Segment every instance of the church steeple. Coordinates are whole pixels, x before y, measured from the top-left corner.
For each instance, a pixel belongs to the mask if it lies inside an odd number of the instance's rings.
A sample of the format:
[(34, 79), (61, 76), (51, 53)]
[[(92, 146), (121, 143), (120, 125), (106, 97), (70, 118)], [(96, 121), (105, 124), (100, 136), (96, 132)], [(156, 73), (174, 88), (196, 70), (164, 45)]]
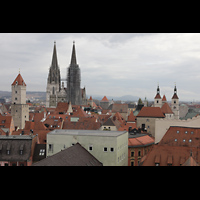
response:
[(56, 43), (54, 40), (54, 46), (52, 60), (51, 67), (55, 68), (53, 69), (58, 68), (57, 54), (56, 47)]
[(73, 45), (72, 52), (71, 61), (70, 65), (77, 65), (76, 56), (75, 45), (75, 41), (73, 41)]
[(57, 53), (56, 46), (56, 42), (54, 42), (53, 53), (51, 65), (49, 69), (49, 72), (47, 82), (46, 99), (46, 106), (49, 107), (56, 107), (57, 103), (57, 94), (60, 92), (61, 88), (61, 81), (60, 70), (58, 64)]
[(56, 47), (56, 42), (54, 42), (53, 54), (52, 58), (52, 62), (50, 67), (48, 79), (48, 83), (52, 83), (59, 84), (59, 91), (61, 87), (60, 84), (60, 70), (58, 64), (57, 54)]
[(172, 99), (179, 99), (177, 94), (177, 90), (176, 85), (175, 83), (174, 92)]

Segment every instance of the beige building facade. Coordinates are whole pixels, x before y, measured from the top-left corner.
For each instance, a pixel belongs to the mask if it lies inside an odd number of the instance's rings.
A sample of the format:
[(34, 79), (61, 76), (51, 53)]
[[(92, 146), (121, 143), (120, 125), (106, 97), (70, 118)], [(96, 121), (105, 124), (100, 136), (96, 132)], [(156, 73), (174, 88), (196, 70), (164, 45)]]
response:
[(101, 162), (103, 163), (103, 166), (128, 166), (128, 131), (111, 131), (89, 130), (66, 130), (68, 129), (59, 130), (57, 129), (47, 134), (47, 147), (46, 151), (48, 156), (54, 155), (56, 153), (77, 143), (79, 143), (94, 156)]

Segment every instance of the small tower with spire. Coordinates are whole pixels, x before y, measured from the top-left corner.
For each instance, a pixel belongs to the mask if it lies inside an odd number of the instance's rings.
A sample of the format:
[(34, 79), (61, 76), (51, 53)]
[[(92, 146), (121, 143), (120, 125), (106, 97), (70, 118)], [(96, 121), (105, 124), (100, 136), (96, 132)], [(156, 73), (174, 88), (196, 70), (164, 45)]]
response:
[(158, 83), (157, 89), (157, 93), (154, 99), (154, 107), (160, 107), (161, 109), (162, 105), (162, 100), (160, 94), (160, 90), (159, 85)]
[(174, 93), (171, 100), (171, 109), (174, 114), (174, 119), (179, 119), (179, 98), (177, 94), (177, 90), (176, 85), (175, 83), (174, 92)]
[(52, 58), (52, 62), (50, 67), (47, 81), (46, 98), (46, 107), (56, 107), (57, 105), (57, 95), (58, 93), (61, 89), (61, 85), (60, 70), (58, 64), (57, 54), (56, 47), (56, 42), (54, 42), (53, 54)]
[(19, 129), (23, 129), (25, 126), (25, 122), (28, 121), (29, 121), (29, 107), (26, 103), (26, 84), (23, 79), (19, 70), (19, 73), (15, 80), (14, 81), (11, 86), (12, 88), (12, 98), (11, 111), (11, 115), (13, 118), (14, 123), (15, 127), (19, 127)]

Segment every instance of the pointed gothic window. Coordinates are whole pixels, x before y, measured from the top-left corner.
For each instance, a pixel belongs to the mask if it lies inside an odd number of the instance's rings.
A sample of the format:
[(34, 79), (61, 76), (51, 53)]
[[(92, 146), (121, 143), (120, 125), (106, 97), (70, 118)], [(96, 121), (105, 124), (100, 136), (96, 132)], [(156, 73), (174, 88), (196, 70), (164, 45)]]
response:
[(53, 89), (53, 96), (55, 92), (54, 86)]

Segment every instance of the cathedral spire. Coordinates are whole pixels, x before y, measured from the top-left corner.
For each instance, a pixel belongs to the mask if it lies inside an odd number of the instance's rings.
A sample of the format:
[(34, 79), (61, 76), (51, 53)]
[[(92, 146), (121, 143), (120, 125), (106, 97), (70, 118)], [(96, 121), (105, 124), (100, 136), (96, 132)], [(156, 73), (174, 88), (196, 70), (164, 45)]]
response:
[(51, 67), (56, 68), (58, 68), (57, 53), (56, 48), (56, 43), (54, 40), (54, 47), (53, 51), (52, 62)]
[(72, 50), (71, 63), (69, 64), (73, 65), (77, 65), (76, 56), (75, 45), (75, 41), (73, 41), (73, 46)]

